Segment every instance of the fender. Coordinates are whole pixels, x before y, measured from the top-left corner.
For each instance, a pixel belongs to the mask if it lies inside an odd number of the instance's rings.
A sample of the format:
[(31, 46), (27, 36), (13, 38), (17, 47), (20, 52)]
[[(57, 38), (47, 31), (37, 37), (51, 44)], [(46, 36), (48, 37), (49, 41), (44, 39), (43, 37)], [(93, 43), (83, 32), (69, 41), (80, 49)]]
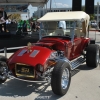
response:
[(90, 43), (90, 39), (89, 38), (85, 38), (85, 40), (84, 38), (82, 42), (82, 46), (81, 50), (83, 51), (85, 48), (86, 50), (86, 48)]
[(55, 62), (58, 62), (62, 60), (66, 62), (70, 69), (70, 70), (74, 70), (72, 68), (71, 61), (69, 61), (65, 56), (64, 58), (60, 58)]

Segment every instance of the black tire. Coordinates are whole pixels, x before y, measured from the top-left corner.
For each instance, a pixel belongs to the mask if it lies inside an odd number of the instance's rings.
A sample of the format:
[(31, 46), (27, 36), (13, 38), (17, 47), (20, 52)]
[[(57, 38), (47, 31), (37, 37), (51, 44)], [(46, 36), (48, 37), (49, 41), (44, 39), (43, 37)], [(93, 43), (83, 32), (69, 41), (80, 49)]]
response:
[(4, 56), (0, 55), (0, 61), (2, 61), (7, 62), (7, 58)]
[(90, 44), (95, 44), (95, 40), (91, 39), (90, 42)]
[(88, 67), (90, 67), (94, 68), (98, 66), (99, 62), (100, 55), (99, 52), (99, 46), (95, 44), (92, 44), (88, 45), (88, 46), (86, 50), (86, 63)]
[[(7, 58), (3, 56), (0, 55), (0, 68), (4, 66), (8, 69), (7, 66), (6, 61), (7, 63)], [(0, 79), (0, 84), (5, 82), (7, 80), (7, 76), (4, 80)], [(0, 75), (3, 76), (1, 69), (0, 71)]]
[[(59, 61), (55, 66), (53, 72), (52, 73), (51, 82), (51, 86), (52, 90), (54, 93), (54, 94), (63, 96), (64, 95), (66, 94), (69, 88), (71, 80), (71, 71), (69, 65), (64, 61)], [(69, 71), (68, 75), (69, 75), (68, 79), (68, 83), (66, 88), (63, 89), (61, 83), (62, 85), (61, 81), (62, 83), (62, 75), (64, 70), (65, 70)]]

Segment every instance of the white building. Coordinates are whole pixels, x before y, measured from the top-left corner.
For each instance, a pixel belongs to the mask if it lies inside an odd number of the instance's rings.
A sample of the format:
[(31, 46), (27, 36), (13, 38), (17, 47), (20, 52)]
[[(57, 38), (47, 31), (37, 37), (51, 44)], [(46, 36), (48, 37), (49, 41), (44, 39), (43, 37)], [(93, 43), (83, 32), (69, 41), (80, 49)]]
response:
[(37, 9), (37, 7), (32, 7), (34, 6), (29, 5), (27, 11), (27, 13), (21, 14), (21, 19), (23, 20), (27, 20), (33, 16), (34, 11), (38, 10)]
[(42, 8), (38, 8), (38, 10), (34, 12), (34, 16), (37, 16), (39, 19), (41, 17), (48, 12), (62, 12), (71, 11), (73, 9), (71, 8), (50, 8), (52, 9), (48, 8), (46, 9)]
[[(48, 12), (64, 12), (65, 11), (66, 12), (66, 11), (72, 11), (72, 8), (70, 7), (70, 8), (51, 8), (51, 11), (50, 8), (48, 8), (47, 9), (43, 7), (43, 8), (40, 8), (38, 7), (38, 8), (35, 7), (35, 8), (30, 5), (28, 8), (29, 9), (26, 14), (21, 14), (21, 17), (23, 20), (29, 19), (30, 17), (34, 16), (34, 17), (38, 17), (39, 18), (42, 17), (44, 14)], [(98, 19), (100, 21), (100, 4), (98, 6), (96, 5), (94, 7), (95, 20), (97, 20)], [(98, 15), (98, 18), (97, 18)], [(99, 9), (98, 8), (99, 8)], [(98, 11), (99, 10), (99, 11)]]

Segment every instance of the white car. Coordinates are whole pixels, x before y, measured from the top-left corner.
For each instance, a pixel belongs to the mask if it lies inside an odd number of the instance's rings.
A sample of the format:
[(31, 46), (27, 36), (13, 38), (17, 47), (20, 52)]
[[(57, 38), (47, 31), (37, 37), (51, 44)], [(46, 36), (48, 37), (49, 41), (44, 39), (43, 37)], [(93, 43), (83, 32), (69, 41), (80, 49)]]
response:
[(97, 22), (93, 21), (91, 21), (91, 27), (93, 28), (97, 28), (98, 25)]

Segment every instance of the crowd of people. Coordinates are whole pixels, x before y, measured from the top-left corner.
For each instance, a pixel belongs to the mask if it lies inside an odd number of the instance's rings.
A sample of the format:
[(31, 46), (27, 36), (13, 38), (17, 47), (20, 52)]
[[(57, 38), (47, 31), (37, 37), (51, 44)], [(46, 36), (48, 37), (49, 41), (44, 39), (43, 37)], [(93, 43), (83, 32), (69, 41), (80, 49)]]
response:
[[(0, 8), (0, 32), (6, 32), (6, 21), (8, 18), (6, 12), (5, 13), (4, 8)], [(5, 28), (2, 28), (3, 27)]]
[(33, 22), (35, 21), (31, 22), (31, 28), (33, 32), (34, 30), (34, 32), (39, 30), (40, 28), (40, 23), (38, 22)]
[(40, 28), (40, 23), (35, 20), (36, 21), (32, 20), (34, 21), (26, 20), (20, 20), (18, 23), (16, 20), (12, 20), (8, 17), (6, 12), (5, 12), (3, 7), (1, 8), (0, 6), (0, 32), (7, 32), (7, 30), (9, 31), (9, 29), (7, 29), (7, 28), (8, 24), (17, 24), (17, 29), (24, 32), (31, 31), (35, 32), (39, 30)]
[[(16, 20), (12, 20), (9, 18), (8, 17), (6, 12), (5, 12), (3, 7), (0, 7), (0, 32), (6, 32), (7, 30), (7, 26), (6, 28), (7, 24), (13, 24), (13, 23), (17, 24), (19, 30), (23, 30), (21, 31), (26, 32), (30, 30), (34, 32), (35, 32), (39, 31), (40, 27), (40, 23), (35, 20), (30, 20), (32, 21), (28, 20), (30, 21), (24, 20), (25, 21), (20, 20), (18, 23)], [(97, 28), (97, 26), (100, 30), (100, 22), (98, 23), (95, 21), (91, 21), (91, 27), (93, 28)], [(59, 22), (59, 26), (61, 29), (62, 25), (65, 29), (65, 25), (66, 26), (64, 21), (60, 21), (62, 22)]]
[(31, 21), (23, 20), (25, 21), (21, 20), (18, 24), (18, 29), (22, 29), (23, 32), (32, 31), (33, 32), (37, 32), (40, 28), (40, 23), (35, 21)]

